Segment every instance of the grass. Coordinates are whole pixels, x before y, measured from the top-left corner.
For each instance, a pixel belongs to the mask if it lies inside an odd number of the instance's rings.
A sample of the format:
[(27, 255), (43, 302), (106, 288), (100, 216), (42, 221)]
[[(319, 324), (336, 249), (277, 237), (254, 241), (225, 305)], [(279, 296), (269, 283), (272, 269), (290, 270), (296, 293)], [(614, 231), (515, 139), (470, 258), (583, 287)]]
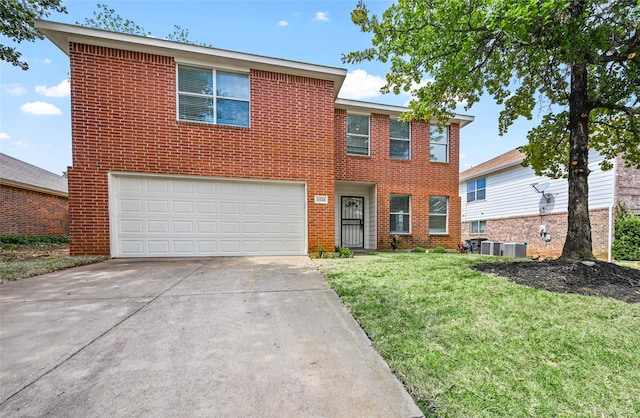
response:
[(0, 263), (0, 283), (4, 283), (10, 281), (40, 275), (59, 270), (93, 263), (105, 260), (108, 257), (100, 256), (78, 256), (76, 257), (63, 256), (59, 257), (47, 257), (24, 260), (4, 261)]
[(488, 258), (474, 255), (403, 253), (389, 253), (373, 259), (322, 262), (320, 268), (385, 359), (427, 416), (450, 417), (615, 417), (640, 416), (640, 307), (609, 299), (546, 292), (514, 284), (505, 279), (476, 272), (470, 267)]

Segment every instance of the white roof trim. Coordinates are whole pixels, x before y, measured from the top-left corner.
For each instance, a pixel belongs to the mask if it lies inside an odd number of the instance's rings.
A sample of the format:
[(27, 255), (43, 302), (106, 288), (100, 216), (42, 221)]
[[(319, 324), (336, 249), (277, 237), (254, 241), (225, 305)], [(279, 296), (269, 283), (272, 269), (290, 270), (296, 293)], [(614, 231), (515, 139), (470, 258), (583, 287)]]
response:
[(481, 177), (494, 172), (500, 171), (504, 169), (519, 165), (520, 165), (525, 158), (520, 158), (517, 160), (511, 161), (497, 166), (486, 169), (476, 173), (459, 178), (459, 182), (461, 183), (470, 179), (475, 178)]
[[(382, 104), (337, 98), (335, 102), (335, 109), (344, 109), (349, 112), (358, 113), (375, 113), (388, 114), (392, 117), (397, 117), (408, 111), (408, 107)], [(460, 124), (460, 129), (474, 121), (475, 117), (473, 116), (456, 114), (449, 122)], [(436, 123), (436, 119), (432, 119), (431, 123)]]
[(190, 44), (150, 37), (146, 37), (48, 21), (42, 20), (36, 20), (35, 27), (64, 52), (69, 56), (69, 43), (74, 42), (174, 57), (178, 61), (186, 61), (195, 60), (201, 62), (262, 70), (333, 81), (335, 85), (335, 96), (339, 92), (347, 73), (345, 69), (276, 58)]

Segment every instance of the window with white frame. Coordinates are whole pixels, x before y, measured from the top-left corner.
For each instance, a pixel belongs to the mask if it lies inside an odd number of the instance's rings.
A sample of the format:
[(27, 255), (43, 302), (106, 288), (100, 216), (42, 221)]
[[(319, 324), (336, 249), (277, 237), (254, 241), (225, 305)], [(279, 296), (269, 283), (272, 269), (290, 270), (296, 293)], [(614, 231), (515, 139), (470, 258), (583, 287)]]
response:
[(399, 159), (410, 160), (410, 155), (411, 142), (410, 137), (410, 123), (406, 123), (392, 120), (390, 123), (390, 158)]
[(347, 154), (367, 156), (369, 155), (369, 116), (347, 115)]
[(447, 234), (447, 229), (448, 197), (440, 196), (431, 196), (429, 199), (429, 234)]
[(248, 127), (250, 120), (250, 88), (248, 75), (187, 66), (178, 65), (178, 119), (182, 120), (234, 126)]
[(471, 202), (481, 200), (486, 200), (486, 178), (481, 178), (476, 180), (467, 182), (467, 202)]
[(433, 162), (449, 162), (449, 130), (448, 126), (441, 127), (434, 125), (430, 125), (430, 160)]
[(482, 220), (483, 221), (471, 221), (470, 224), (470, 233), (473, 234), (482, 234), (486, 232), (486, 221)]
[(390, 195), (390, 232), (393, 234), (406, 234), (410, 233), (410, 195)]

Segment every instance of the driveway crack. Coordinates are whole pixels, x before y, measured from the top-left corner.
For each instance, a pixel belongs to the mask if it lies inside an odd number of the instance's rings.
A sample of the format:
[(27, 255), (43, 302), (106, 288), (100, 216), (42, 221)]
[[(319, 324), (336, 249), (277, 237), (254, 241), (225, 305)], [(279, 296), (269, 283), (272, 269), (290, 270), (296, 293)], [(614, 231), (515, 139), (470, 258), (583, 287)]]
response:
[(147, 307), (154, 303), (154, 302), (188, 278), (193, 275), (206, 266), (212, 263), (214, 261), (210, 261), (199, 266), (192, 271), (181, 278), (164, 290), (138, 308), (134, 310), (103, 332), (75, 351), (55, 365), (38, 376), (1, 402), (0, 401), (0, 406), (2, 406), (13, 398), (45, 377), (75, 357), (97, 341), (117, 328), (126, 321)]

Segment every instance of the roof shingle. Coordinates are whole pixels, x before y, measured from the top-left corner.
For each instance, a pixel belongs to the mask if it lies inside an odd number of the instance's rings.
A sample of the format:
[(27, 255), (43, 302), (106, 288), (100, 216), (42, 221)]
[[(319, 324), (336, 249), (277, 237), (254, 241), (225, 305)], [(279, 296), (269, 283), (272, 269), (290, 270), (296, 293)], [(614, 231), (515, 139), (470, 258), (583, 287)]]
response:
[(0, 179), (3, 183), (18, 186), (24, 186), (27, 188), (40, 190), (44, 192), (49, 191), (55, 194), (68, 194), (68, 186), (67, 179), (61, 176), (22, 161), (2, 153), (0, 153)]

